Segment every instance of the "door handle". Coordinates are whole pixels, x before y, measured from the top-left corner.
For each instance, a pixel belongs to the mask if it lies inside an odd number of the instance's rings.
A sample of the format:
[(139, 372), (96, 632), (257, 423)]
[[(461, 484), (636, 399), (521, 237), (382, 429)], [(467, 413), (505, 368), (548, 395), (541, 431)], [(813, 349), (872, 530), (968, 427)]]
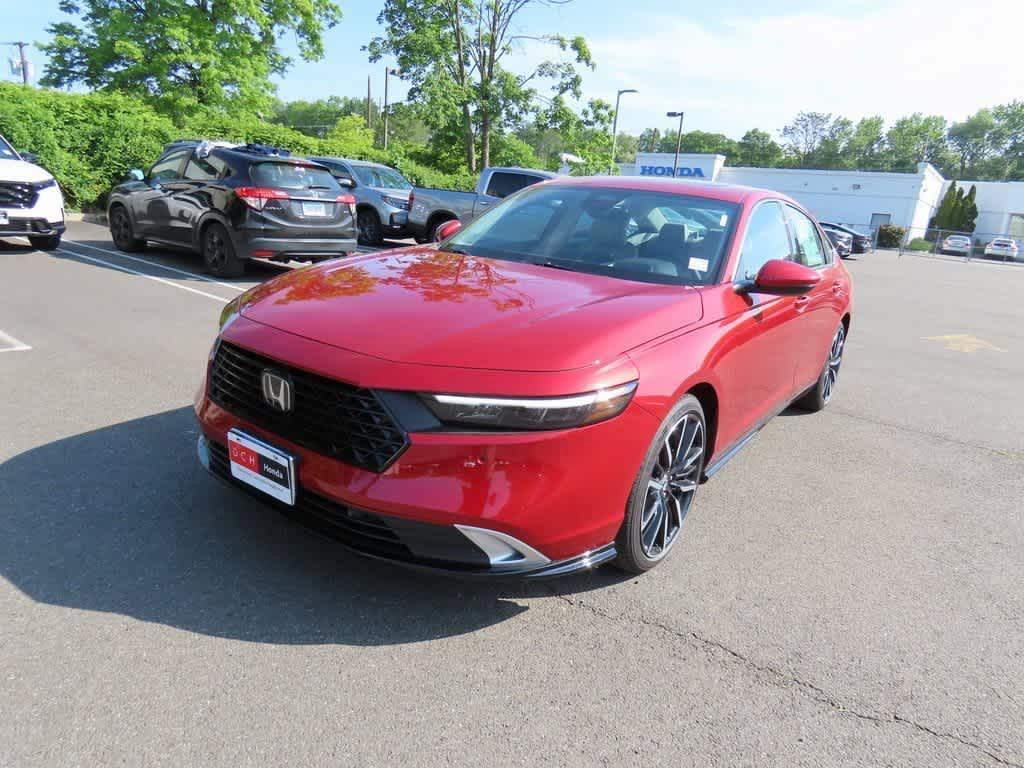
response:
[(843, 286), (841, 282), (837, 281), (832, 284), (832, 292), (837, 295), (843, 292)]
[(808, 305), (810, 300), (808, 296), (804, 295), (796, 298), (794, 304), (795, 308), (799, 311), (803, 311)]

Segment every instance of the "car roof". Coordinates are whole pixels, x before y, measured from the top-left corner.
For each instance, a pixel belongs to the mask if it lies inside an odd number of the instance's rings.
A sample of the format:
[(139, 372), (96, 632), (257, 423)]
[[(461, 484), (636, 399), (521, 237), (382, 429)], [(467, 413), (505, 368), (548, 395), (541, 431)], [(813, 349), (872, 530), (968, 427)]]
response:
[(352, 166), (385, 168), (391, 170), (397, 170), (390, 166), (372, 161), (354, 159), (331, 156), (310, 156), (309, 159), (315, 162), (320, 161), (328, 161), (343, 162)]
[(803, 206), (782, 193), (760, 188), (706, 181), (694, 181), (687, 179), (656, 178), (636, 176), (598, 176), (580, 177), (558, 176), (543, 183), (547, 185), (581, 186), (597, 188), (622, 189), (667, 193), (700, 197), (739, 204), (756, 202), (761, 199), (777, 199), (790, 203), (803, 211)]

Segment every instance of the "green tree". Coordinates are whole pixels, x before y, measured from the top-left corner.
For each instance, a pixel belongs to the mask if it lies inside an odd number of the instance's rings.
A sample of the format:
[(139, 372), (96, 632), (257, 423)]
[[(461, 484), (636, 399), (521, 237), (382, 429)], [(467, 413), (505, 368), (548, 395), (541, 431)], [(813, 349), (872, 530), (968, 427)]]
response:
[(973, 184), (964, 199), (961, 207), (959, 225), (959, 230), (974, 233), (978, 211), (976, 200), (977, 187)]
[(1015, 101), (1010, 103), (994, 107), (992, 111), (998, 126), (1003, 145), (1001, 149), (1002, 156), (1005, 161), (1005, 169), (1003, 178), (1014, 180), (1024, 180), (1024, 101)]
[(639, 138), (631, 135), (621, 132), (617, 136), (615, 162), (624, 163), (631, 163), (635, 162), (636, 157), (639, 145)]
[(285, 73), (291, 61), (278, 48), (278, 40), (285, 34), (295, 34), (302, 58), (315, 61), (324, 55), (322, 31), (338, 22), (342, 14), (333, 0), (60, 0), (59, 8), (78, 19), (51, 24), (47, 29), (53, 40), (40, 46), (49, 57), (41, 84), (67, 88), (81, 83), (91, 89), (115, 91), (149, 98), (168, 115), (179, 118), (197, 106), (232, 107), (255, 111), (269, 108), (273, 89), (269, 76)]
[(823, 142), (828, 138), (833, 124), (832, 114), (814, 112), (800, 112), (791, 123), (783, 127), (781, 133), (786, 142), (786, 147), (800, 167), (810, 167)]
[[(287, 102), (276, 101), (273, 106), (273, 113), (270, 120), (275, 123), (288, 126), (307, 135), (321, 137), (331, 130), (340, 118), (352, 115), (363, 117), (365, 123), (366, 105), (365, 97), (347, 97), (331, 96), (326, 99), (319, 99), (312, 101), (298, 100)], [(371, 119), (376, 125), (379, 115), (377, 105), (371, 102)]]
[[(609, 172), (609, 158), (611, 154), (611, 130), (614, 108), (610, 103), (600, 99), (590, 100), (585, 108), (578, 113), (569, 107), (562, 97), (556, 97), (538, 119), (539, 124), (545, 128), (557, 131), (564, 138), (564, 152), (580, 157), (583, 162), (573, 164), (571, 174), (579, 176), (586, 175), (605, 174)], [(617, 173), (617, 167), (613, 167), (610, 172)]]
[(783, 149), (767, 132), (757, 129), (752, 129), (747, 131), (738, 143), (738, 155), (734, 158), (729, 158), (730, 165), (737, 165), (759, 167), (776, 167), (782, 159)]
[(959, 164), (959, 176), (962, 178), (970, 172), (974, 171), (980, 163), (988, 158), (999, 149), (1001, 134), (992, 111), (988, 109), (981, 109), (964, 121), (951, 125), (948, 131), (948, 138), (958, 154)]
[(661, 140), (661, 134), (659, 129), (655, 128), (647, 128), (642, 131), (638, 140), (638, 152), (655, 152), (659, 151)]
[[(568, 38), (562, 35), (532, 35), (522, 31), (523, 18), (535, 7), (563, 4), (562, 0), (454, 0), (387, 0), (377, 20), (385, 31), (366, 46), (372, 62), (390, 54), (397, 59), (404, 78), (411, 83), (409, 98), (426, 106), (433, 121), (431, 128), (451, 134), (456, 127), (461, 135), (466, 167), (475, 171), (478, 152), (482, 165), (489, 165), (493, 135), (522, 123), (532, 111), (538, 94), (534, 87), (544, 83), (553, 97), (568, 95), (580, 98), (582, 81), (578, 66), (593, 67), (589, 50), (583, 37)], [(520, 75), (504, 67), (506, 57), (523, 41), (546, 44), (557, 54), (555, 58), (544, 60)]]
[(924, 116), (920, 112), (898, 119), (886, 133), (886, 153), (888, 157), (887, 165), (890, 170), (909, 172), (916, 170), (918, 162), (929, 162), (942, 169), (947, 165), (948, 149), (946, 142), (946, 120), (939, 116)]
[(886, 168), (885, 147), (884, 120), (881, 116), (870, 116), (858, 121), (844, 148), (844, 153), (847, 165), (856, 169), (879, 170)]

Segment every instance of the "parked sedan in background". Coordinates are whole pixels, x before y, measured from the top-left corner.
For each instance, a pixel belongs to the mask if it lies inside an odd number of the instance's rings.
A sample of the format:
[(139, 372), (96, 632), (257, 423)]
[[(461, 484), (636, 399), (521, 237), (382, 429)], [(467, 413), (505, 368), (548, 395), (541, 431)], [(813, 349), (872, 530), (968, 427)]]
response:
[(866, 234), (844, 225), (826, 222), (821, 222), (821, 226), (831, 228), (850, 235), (852, 239), (852, 254), (859, 254), (870, 253), (873, 249), (873, 239), (870, 234)]
[[(632, 177), (561, 178), (524, 189), (465, 227), (449, 221), (441, 245), (374, 253), (294, 271), (257, 286), (226, 305), (195, 408), (200, 427), (198, 458), (211, 472), (370, 556), (467, 575), (556, 576), (613, 560), (626, 571), (641, 572), (656, 566), (676, 544), (701, 482), (713, 475), (773, 417), (794, 401), (809, 412), (824, 409), (834, 394), (851, 319), (851, 279), (813, 219), (798, 203), (777, 193), (725, 185)], [(689, 233), (685, 221), (702, 223)]]
[(337, 179), (347, 182), (356, 200), (359, 243), (377, 246), (385, 237), (402, 238), (407, 236), (409, 201), (412, 184), (396, 170), (387, 166), (375, 163), (331, 157), (312, 157), (311, 160), (327, 167)]
[(221, 142), (184, 141), (171, 143), (148, 172), (132, 171), (132, 179), (112, 189), (108, 206), (109, 225), (114, 244), (123, 251), (141, 251), (147, 240), (189, 248), (201, 254), (208, 273), (221, 276), (240, 276), (247, 259), (313, 261), (342, 255), (356, 250), (355, 197), (345, 192), (325, 167), (290, 157), (287, 152), (260, 145), (235, 146)]
[(846, 258), (852, 253), (853, 247), (853, 236), (846, 232), (822, 223), (822, 228), (825, 233), (831, 242), (837, 253), (841, 258)]
[(947, 253), (957, 254), (970, 257), (973, 247), (972, 239), (968, 236), (962, 235), (951, 235), (944, 238), (941, 244), (940, 253)]
[(1006, 237), (995, 238), (985, 247), (984, 254), (987, 257), (997, 257), (1006, 260), (1016, 260), (1018, 253), (1018, 246), (1014, 239)]

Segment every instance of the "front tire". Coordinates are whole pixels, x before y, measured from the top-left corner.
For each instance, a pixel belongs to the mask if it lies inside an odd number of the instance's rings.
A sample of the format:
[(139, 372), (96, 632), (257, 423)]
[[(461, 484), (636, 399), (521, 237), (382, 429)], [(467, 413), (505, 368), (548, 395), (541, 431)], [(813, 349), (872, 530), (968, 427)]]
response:
[(657, 432), (634, 483), (627, 505), (625, 518), (616, 540), (617, 557), (614, 563), (619, 569), (632, 573), (641, 573), (651, 569), (664, 559), (679, 537), (683, 522), (692, 505), (703, 471), (708, 443), (705, 415), (699, 401), (693, 395), (687, 395), (678, 402)]
[(134, 252), (142, 251), (145, 247), (145, 241), (136, 237), (134, 231), (132, 222), (127, 210), (122, 206), (118, 205), (111, 211), (109, 227), (112, 239), (119, 251)]
[(815, 385), (796, 402), (797, 406), (809, 412), (819, 412), (830, 402), (836, 386), (846, 341), (846, 333), (844, 324), (840, 323), (831, 343), (825, 365)]
[(33, 248), (43, 251), (54, 251), (59, 247), (61, 240), (61, 234), (48, 236), (29, 236), (29, 241)]
[(202, 235), (202, 254), (205, 267), (210, 274), (221, 277), (239, 277), (243, 275), (245, 266), (244, 261), (237, 257), (229, 233), (220, 223), (212, 223), (205, 228)]
[(383, 240), (383, 231), (380, 219), (374, 210), (368, 208), (364, 208), (357, 211), (358, 242), (361, 244), (375, 246), (380, 244)]

